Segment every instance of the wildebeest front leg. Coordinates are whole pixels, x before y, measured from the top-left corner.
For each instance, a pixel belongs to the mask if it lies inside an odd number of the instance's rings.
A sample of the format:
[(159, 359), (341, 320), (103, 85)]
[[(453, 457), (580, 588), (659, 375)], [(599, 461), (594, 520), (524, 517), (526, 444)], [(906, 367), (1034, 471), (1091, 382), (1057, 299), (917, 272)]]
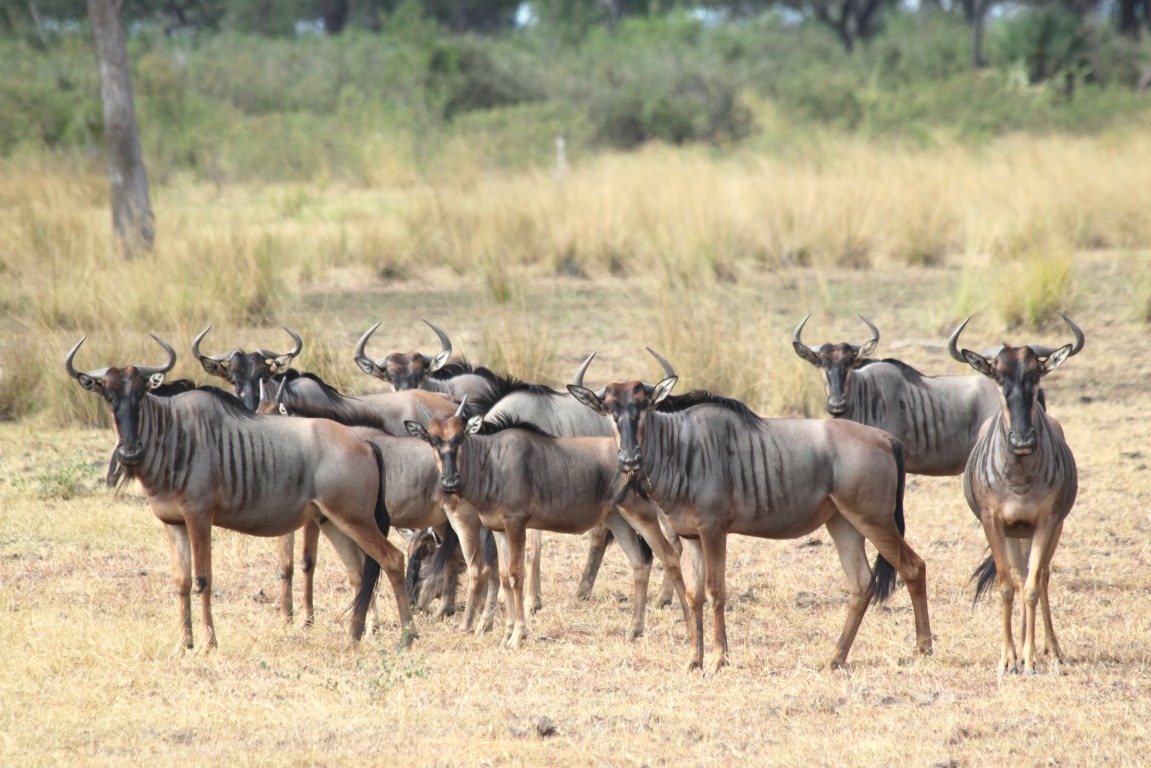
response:
[(610, 542), (612, 533), (606, 524), (600, 523), (588, 532), (588, 554), (576, 593), (576, 599), (585, 600), (589, 598), (599, 571), (606, 548)]
[(525, 586), (524, 580), (525, 562), (525, 552), (527, 532), (522, 523), (505, 520), (505, 531), (507, 539), (508, 559), (508, 582), (512, 591), (506, 598), (510, 604), (509, 614), (513, 616), (507, 643), (508, 648), (519, 648), (526, 636), (526, 616), (524, 596)]
[(1050, 563), (1062, 532), (1062, 520), (1057, 525), (1051, 540), (1047, 557), (1047, 564), (1040, 574), (1040, 604), (1043, 617), (1045, 632), (1045, 652), (1053, 657), (1053, 662), (1056, 666), (1063, 662), (1064, 658), (1053, 628), (1048, 594), (1050, 578)]
[(169, 541), (171, 562), (175, 584), (182, 635), (182, 645), (189, 649), (193, 648), (193, 638), (190, 607), (191, 579), (191, 556), (187, 529), (184, 524), (165, 524), (165, 530)]
[(628, 634), (628, 641), (634, 640), (643, 634), (651, 566), (651, 553), (643, 550), (636, 532), (614, 508), (603, 522), (610, 527), (631, 565), (633, 578), (632, 607), (632, 619)]
[(1046, 649), (1050, 649), (1053, 645), (1056, 650), (1056, 662), (1060, 661), (1061, 656), (1050, 620), (1050, 614), (1046, 599), (1046, 588), (1049, 577), (1050, 564), (1061, 530), (1061, 523), (1050, 524), (1038, 526), (1033, 536), (1027, 580), (1024, 591), (1024, 606), (1026, 617), (1026, 631), (1023, 650), (1025, 674), (1034, 674), (1036, 670), (1034, 665), (1036, 653), (1036, 610), (1042, 598), (1044, 616)]
[(1001, 655), (997, 672), (1001, 675), (1008, 671), (1015, 672), (1017, 665), (1017, 655), (1012, 632), (1011, 622), (1014, 596), (1016, 589), (1011, 567), (1008, 544), (1002, 526), (996, 524), (995, 520), (989, 516), (985, 516), (982, 521), (997, 573), (997, 581), (1001, 598), (1001, 614), (1002, 642)]
[(662, 515), (655, 504), (632, 495), (619, 509), (628, 523), (648, 544), (663, 566), (664, 572), (664, 584), (671, 584), (671, 589), (678, 598), (684, 615), (685, 624), (690, 621), (690, 610), (686, 594), (684, 576), (680, 564), (680, 549), (675, 546), (679, 544), (678, 536), (674, 545), (668, 538), (669, 533), (674, 537), (674, 531), (663, 526)]
[[(310, 520), (303, 527), (303, 547), (301, 560), (303, 579), (304, 622), (305, 626), (312, 626), (315, 618), (314, 599), (314, 581), (318, 550), (318, 544), (320, 533), (320, 526), (318, 521)], [(358, 572), (363, 572), (361, 568)]]
[(543, 538), (541, 529), (533, 529), (527, 535), (526, 557), (527, 561), (526, 572), (526, 590), (530, 600), (530, 611), (532, 615), (542, 609), (541, 559)]
[(712, 604), (714, 650), (712, 659), (704, 670), (710, 674), (718, 673), (719, 669), (728, 664), (728, 647), (725, 616), (726, 604), (726, 531), (700, 531), (700, 541), (704, 551), (705, 573), (707, 595)]
[(278, 570), (280, 581), (280, 612), (286, 623), (291, 624), (293, 620), (294, 609), (293, 602), (294, 550), (295, 532), (291, 532), (278, 538), (279, 547), (278, 552)]
[(185, 517), (192, 558), (193, 590), (200, 598), (202, 627), (207, 637), (207, 649), (217, 648), (217, 642), (211, 608), (212, 570), (211, 541), (212, 515), (205, 513), (187, 513)]
[(468, 575), (468, 592), (466, 598), (465, 608), (459, 630), (466, 632), (474, 630), (475, 618), (484, 589), (485, 567), (478, 514), (469, 505), (462, 509), (445, 510), (449, 519), (449, 523), (456, 532), (464, 559)]
[(684, 568), (686, 592), (690, 609), (689, 632), (689, 644), (692, 650), (685, 670), (689, 672), (703, 667), (704, 649), (702, 614), (705, 597), (705, 585), (704, 581), (705, 567), (703, 550), (699, 539), (682, 539), (686, 556), (686, 568)]
[(837, 511), (826, 523), (826, 528), (834, 543), (847, 580), (849, 599), (846, 620), (829, 665), (832, 670), (843, 667), (872, 597), (871, 581), (872, 571), (867, 561), (863, 535)]

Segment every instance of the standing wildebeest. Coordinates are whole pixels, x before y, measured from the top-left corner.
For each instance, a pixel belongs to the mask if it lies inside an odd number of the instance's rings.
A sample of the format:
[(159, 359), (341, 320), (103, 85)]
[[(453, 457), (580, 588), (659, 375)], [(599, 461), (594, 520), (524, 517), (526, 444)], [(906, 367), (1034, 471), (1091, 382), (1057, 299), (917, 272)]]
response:
[[(192, 342), (192, 352), (208, 374), (226, 379), (232, 384), (234, 393), (250, 410), (256, 411), (262, 401), (270, 399), (269, 388), (276, 379), (288, 371), (294, 358), (303, 350), (302, 338), (285, 325), (281, 325), (294, 341), (294, 349), (284, 354), (262, 349), (247, 353), (239, 349), (217, 355), (208, 355), (201, 352), (200, 345), (212, 326), (207, 326)], [(314, 574), (318, 549), (318, 540), (321, 529), (317, 521), (309, 520), (304, 524), (301, 558), (303, 578), (304, 625), (309, 626), (314, 623)], [(281, 590), (280, 600), (281, 612), (287, 622), (291, 622), (294, 614), (293, 593), (294, 564), (293, 559), (295, 532), (292, 531), (279, 538), (278, 566)]]
[(795, 329), (792, 342), (796, 354), (819, 369), (826, 398), (826, 410), (834, 417), (854, 421), (885, 430), (904, 444), (907, 473), (927, 475), (957, 475), (963, 472), (982, 423), (994, 413), (999, 403), (996, 387), (984, 377), (973, 375), (930, 377), (895, 359), (876, 360), (868, 358), (879, 342), (879, 331), (868, 319), (860, 317), (872, 332), (872, 338), (861, 345), (844, 343), (809, 346), (802, 342), (801, 334), (809, 315)]
[[(1051, 653), (1057, 665), (1063, 657), (1053, 629), (1048, 596), (1050, 565), (1066, 518), (1077, 496), (1077, 473), (1075, 461), (1059, 423), (1036, 401), (1041, 379), (1083, 348), (1084, 334), (1067, 316), (1059, 313), (1074, 333), (1074, 343), (1055, 348), (1041, 345), (1003, 346), (977, 353), (967, 349), (958, 350), (958, 337), (970, 318), (964, 321), (949, 338), (949, 352), (995, 383), (1000, 394), (1000, 406), (984, 426), (969, 459), (964, 476), (964, 489), (968, 504), (982, 525), (992, 554), (976, 571), (977, 582), (976, 599), (997, 580), (1002, 601), (1003, 647), (998, 669), (1000, 674), (1017, 669), (1017, 655), (1011, 628), (1014, 593), (1020, 589), (1024, 595), (1023, 630), (1024, 672), (1035, 672), (1036, 603), (1041, 605), (1045, 630), (1045, 653)], [(1030, 540), (1030, 552), (1021, 547), (1020, 539)]]
[(501, 542), (500, 577), (509, 602), (504, 640), (509, 647), (518, 647), (526, 634), (524, 599), (524, 551), (528, 527), (562, 533), (581, 533), (604, 521), (615, 531), (633, 566), (635, 595), (629, 640), (642, 635), (650, 560), (629, 543), (624, 531), (638, 530), (669, 572), (683, 604), (684, 588), (677, 555), (661, 530), (655, 507), (641, 500), (616, 507), (614, 500), (621, 487), (614, 439), (606, 437), (554, 437), (527, 423), (515, 421), (488, 422), (476, 415), (465, 423), (460, 412), (448, 419), (433, 419), (426, 424), (408, 422), (408, 432), (430, 444), (441, 470), (441, 488), (446, 494), (455, 495), (470, 503)]
[[(581, 405), (570, 393), (558, 391), (543, 385), (526, 383), (513, 377), (492, 374), (490, 386), (478, 397), (473, 399), (469, 411), (483, 415), (485, 422), (499, 423), (511, 420), (533, 424), (546, 433), (558, 437), (610, 437), (612, 432), (606, 421)], [(637, 533), (617, 524), (614, 529), (600, 523), (589, 530), (589, 551), (576, 593), (578, 599), (588, 599), (608, 543), (622, 535), (628, 540), (620, 544), (630, 551), (641, 544)], [(542, 607), (540, 568), (541, 531), (535, 528), (528, 544), (529, 568), (526, 587), (531, 601), (528, 609), (533, 613)], [(664, 605), (671, 602), (674, 586), (665, 573), (656, 605)], [(572, 381), (581, 385), (587, 368), (595, 357), (594, 352), (582, 362)]]
[[(461, 550), (469, 576), (469, 587), (461, 629), (483, 632), (490, 626), (498, 588), (493, 577), (487, 605), (478, 624), (474, 620), (487, 578), (479, 516), (470, 506), (444, 497), (440, 490), (438, 465), (422, 443), (407, 436), (407, 427), (403, 426), (405, 436), (396, 436), (396, 414), (387, 411), (375, 412), (340, 408), (348, 401), (318, 379), (302, 377), (309, 387), (320, 385), (331, 399), (327, 401), (317, 398), (292, 398), (285, 394), (294, 379), (289, 375), (281, 384), (276, 396), (276, 405), (281, 414), (316, 419), (329, 419), (356, 429), (356, 435), (376, 445), (384, 459), (386, 498), (393, 525), (402, 528), (442, 528), (449, 523)], [(430, 395), (434, 413), (423, 407), (423, 400), (414, 400), (421, 418), (454, 414), (463, 409), (463, 402), (454, 410), (444, 405), (453, 402), (433, 393), (418, 393), (417, 398)], [(455, 611), (455, 578), (448, 580), (437, 618), (441, 618)], [(408, 599), (412, 599), (420, 586), (411, 579), (419, 574), (408, 568)], [(398, 400), (413, 400), (407, 396)]]
[(396, 391), (419, 389), (461, 397), (465, 395), (475, 398), (487, 389), (489, 380), (481, 368), (479, 373), (464, 361), (450, 362), (452, 351), (451, 341), (444, 331), (428, 321), (423, 320), (439, 337), (442, 348), (435, 356), (429, 356), (415, 351), (408, 353), (394, 352), (381, 359), (372, 359), (366, 355), (366, 343), (382, 323), (378, 322), (365, 332), (357, 343), (355, 351), (355, 362), (365, 374), (391, 384)]
[(378, 449), (335, 422), (283, 419), (251, 413), (229, 394), (210, 387), (165, 398), (148, 394), (176, 364), (176, 352), (153, 334), (169, 356), (166, 365), (113, 367), (80, 373), (72, 365), (84, 337), (70, 350), (65, 361), (66, 370), (82, 387), (102, 397), (109, 407), (118, 441), (114, 458), (123, 469), (123, 477), (139, 479), (154, 514), (166, 525), (177, 588), (184, 647), (193, 647), (190, 596), (193, 587), (201, 599), (201, 622), (211, 648), (217, 646), (211, 610), (211, 533), (213, 525), (259, 536), (280, 536), (319, 516), (333, 523), (367, 555), (351, 623), (352, 638), (359, 640), (381, 565), (387, 574), (396, 597), (402, 629), (402, 645), (409, 644), (414, 634), (404, 579), (403, 556), (386, 538), (389, 521), (384, 499), (384, 465)]
[[(931, 653), (924, 563), (903, 538), (904, 469), (902, 444), (881, 430), (844, 420), (761, 419), (740, 402), (698, 391), (656, 407), (668, 398), (677, 378), (667, 361), (652, 352), (662, 364), (667, 377), (653, 386), (636, 381), (610, 384), (598, 393), (572, 384), (568, 389), (587, 407), (610, 418), (617, 438), (619, 470), (629, 476), (632, 492), (648, 497), (662, 509), (692, 555), (693, 584), (690, 591), (692, 652), (688, 669), (703, 667), (703, 607), (705, 590), (712, 603), (715, 656), (708, 668), (712, 673), (727, 663), (725, 571), (727, 535), (734, 533), (774, 539), (798, 538), (824, 524), (835, 544), (848, 580), (850, 595), (846, 622), (830, 662), (833, 668), (844, 664), (869, 602), (885, 600), (894, 589), (896, 571), (907, 585), (913, 606), (918, 652)], [(874, 572), (868, 567), (864, 546), (865, 538), (878, 549)]]

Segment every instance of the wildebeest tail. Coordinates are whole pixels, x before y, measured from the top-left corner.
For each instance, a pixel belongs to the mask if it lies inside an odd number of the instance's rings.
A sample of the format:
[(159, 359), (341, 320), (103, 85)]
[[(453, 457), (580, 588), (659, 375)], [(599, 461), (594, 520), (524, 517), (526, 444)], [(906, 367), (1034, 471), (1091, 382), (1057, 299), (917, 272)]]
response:
[[(353, 605), (352, 633), (355, 640), (359, 640), (363, 634), (366, 616), (376, 589), (381, 569), (379, 563), (365, 553), (365, 560), (360, 588), (355, 597)], [(376, 460), (379, 479), (374, 517), (378, 527), (386, 538), (390, 528), (390, 515), (386, 507), (385, 496), (386, 477), (382, 452), (378, 445), (369, 441)]]
[(481, 526), (480, 530), (480, 534), (483, 558), (486, 564), (492, 567), (498, 567), (498, 551), (494, 536), (491, 530), (485, 526)]
[[(881, 555), (877, 555), (874, 565), (871, 585), (873, 589), (872, 604), (878, 604), (884, 602), (894, 593), (897, 583), (897, 575), (893, 566)], [(897, 485), (895, 506), (893, 513), (897, 529), (901, 537), (905, 534), (905, 521), (903, 503), (905, 491), (905, 454), (903, 444), (898, 440), (891, 437), (891, 443), (896, 464), (897, 474)]]
[(993, 557), (989, 554), (986, 558), (973, 572), (970, 580), (976, 581), (976, 585), (975, 594), (973, 600), (973, 605), (979, 601), (984, 595), (989, 593), (993, 584), (997, 582), (998, 576)]

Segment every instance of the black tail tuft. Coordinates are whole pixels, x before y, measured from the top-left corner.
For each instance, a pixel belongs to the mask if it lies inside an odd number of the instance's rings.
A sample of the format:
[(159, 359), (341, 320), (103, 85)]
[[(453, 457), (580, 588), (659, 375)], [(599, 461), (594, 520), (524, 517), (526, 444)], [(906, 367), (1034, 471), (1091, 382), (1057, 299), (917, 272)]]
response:
[[(897, 574), (893, 566), (881, 555), (877, 555), (874, 565), (871, 586), (873, 590), (872, 604), (880, 604), (886, 601), (894, 592), (897, 585)], [(897, 470), (897, 488), (895, 506), (893, 513), (897, 529), (901, 537), (906, 530), (903, 503), (905, 491), (905, 479), (906, 473), (904, 448), (901, 442), (892, 437), (891, 442)]]
[(998, 573), (992, 556), (988, 554), (987, 558), (973, 571), (970, 581), (976, 581), (975, 594), (973, 600), (973, 605), (979, 601), (984, 595), (989, 594), (993, 585), (997, 583), (998, 579)]
[[(352, 624), (353, 632), (353, 639), (358, 641), (362, 637), (367, 613), (372, 601), (379, 578), (381, 569), (379, 563), (365, 553), (365, 561), (362, 575), (361, 586), (354, 599)], [(387, 509), (385, 499), (385, 489), (386, 479), (382, 452), (378, 445), (369, 441), (376, 459), (379, 479), (377, 491), (377, 497), (374, 518), (380, 530), (386, 537), (390, 529), (390, 515)]]
[(498, 567), (498, 551), (494, 535), (490, 529), (485, 526), (481, 526), (480, 531), (481, 542), (484, 561), (487, 565), (494, 567)]

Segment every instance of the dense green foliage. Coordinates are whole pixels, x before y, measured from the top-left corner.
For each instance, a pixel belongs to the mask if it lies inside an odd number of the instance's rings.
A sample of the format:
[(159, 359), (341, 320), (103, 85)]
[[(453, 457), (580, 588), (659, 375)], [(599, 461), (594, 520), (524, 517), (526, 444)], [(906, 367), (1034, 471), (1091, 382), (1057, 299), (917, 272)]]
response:
[[(354, 25), (339, 35), (254, 36), (231, 30), (174, 35), (157, 25), (139, 25), (130, 40), (137, 108), (151, 174), (158, 179), (181, 171), (212, 179), (299, 179), (328, 176), (359, 182), (372, 179), (382, 146), (403, 156), (399, 164), (422, 173), (452, 159), (442, 150), (456, 141), (471, 144), (496, 167), (542, 167), (555, 161), (554, 137), (563, 133), (572, 154), (602, 148), (631, 148), (650, 141), (772, 148), (823, 129), (930, 145), (944, 139), (977, 140), (1012, 131), (1093, 131), (1146, 109), (1134, 86), (1148, 62), (1147, 47), (1057, 9), (1037, 9), (989, 23), (986, 70), (971, 68), (970, 31), (960, 17), (941, 12), (889, 13), (876, 37), (850, 54), (827, 26), (770, 13), (719, 23), (683, 12), (625, 18), (614, 24), (574, 23), (568, 5), (550, 2), (539, 9), (557, 21), (492, 35), (454, 34), (413, 4), (381, 6), (378, 32)], [(35, 148), (84, 153), (100, 141), (99, 82), (87, 30), (81, 25), (60, 25), (51, 35), (8, 34), (0, 42), (0, 156)], [(204, 16), (215, 6), (196, 5)]]

